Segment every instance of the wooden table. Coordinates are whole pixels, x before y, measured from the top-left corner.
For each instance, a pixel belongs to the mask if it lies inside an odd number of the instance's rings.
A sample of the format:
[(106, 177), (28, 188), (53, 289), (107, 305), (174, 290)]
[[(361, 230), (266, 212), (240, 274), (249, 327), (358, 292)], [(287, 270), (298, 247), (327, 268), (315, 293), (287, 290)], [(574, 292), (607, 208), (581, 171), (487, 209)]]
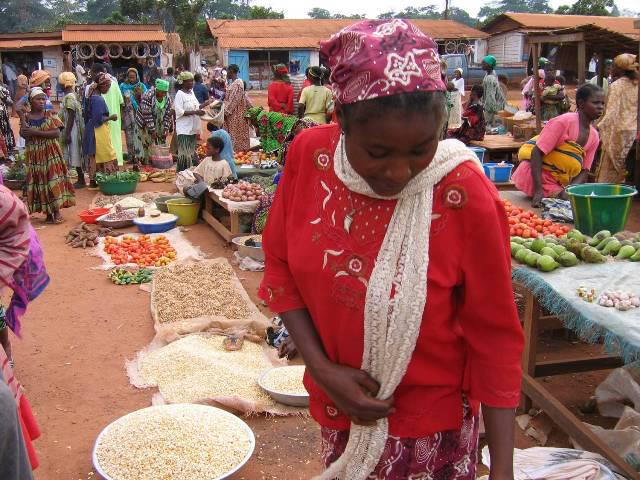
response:
[(629, 478), (640, 479), (640, 475), (614, 450), (593, 433), (589, 428), (547, 390), (544, 383), (537, 379), (542, 377), (617, 368), (624, 364), (619, 357), (605, 355), (573, 358), (565, 361), (538, 361), (536, 357), (539, 331), (550, 328), (563, 328), (563, 323), (554, 315), (544, 315), (540, 303), (534, 294), (524, 286), (518, 285), (525, 293), (524, 325), (525, 345), (522, 360), (523, 377), (522, 382), (522, 390), (523, 394), (521, 406), (524, 412), (528, 412), (533, 405), (543, 410), (558, 426), (584, 449), (601, 455), (610, 461)]
[(519, 140), (515, 140), (512, 135), (509, 134), (505, 135), (485, 135), (484, 140), (480, 141), (471, 141), (470, 145), (483, 148), (486, 150), (483, 162), (486, 163), (491, 162), (492, 154), (506, 154), (509, 160), (513, 163), (513, 156), (525, 142)]
[(257, 175), (268, 177), (274, 175), (278, 172), (278, 168), (271, 169), (249, 168), (242, 168), (241, 166), (237, 166), (236, 170), (239, 178), (244, 178), (252, 176)]
[[(218, 192), (207, 192), (205, 196), (205, 207), (202, 213), (203, 219), (208, 224), (218, 233), (219, 233), (226, 242), (231, 242), (233, 238), (249, 234), (241, 231), (240, 219), (242, 215), (249, 215), (253, 216), (253, 212), (245, 212), (230, 210), (228, 203), (221, 198)], [(228, 228), (223, 224), (220, 218), (216, 214), (216, 210), (220, 211), (221, 209), (228, 213), (230, 218), (230, 227)], [(257, 208), (257, 201), (255, 205)]]

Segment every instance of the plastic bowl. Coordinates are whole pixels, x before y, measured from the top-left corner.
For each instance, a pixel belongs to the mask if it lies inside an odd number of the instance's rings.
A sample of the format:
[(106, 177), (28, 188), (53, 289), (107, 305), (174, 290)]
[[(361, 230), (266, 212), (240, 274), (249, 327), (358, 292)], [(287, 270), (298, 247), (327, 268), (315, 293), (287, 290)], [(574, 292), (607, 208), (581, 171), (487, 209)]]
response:
[(173, 159), (170, 155), (168, 158), (164, 159), (157, 159), (155, 158), (151, 160), (151, 163), (154, 168), (164, 170), (172, 168), (174, 164)]
[(108, 213), (110, 208), (95, 208), (88, 210), (84, 210), (80, 212), (79, 216), (82, 221), (89, 224), (93, 224), (97, 223), (98, 218)]
[(157, 233), (163, 233), (172, 229), (176, 227), (178, 219), (177, 215), (168, 214), (164, 215), (171, 215), (172, 219), (166, 221), (166, 222), (150, 224), (151, 223), (141, 223), (140, 218), (133, 219), (133, 222), (138, 228), (140, 232), (144, 234)]
[(514, 165), (510, 163), (484, 163), (483, 167), (485, 175), (494, 183), (502, 183), (509, 182)]
[(475, 154), (481, 163), (485, 162), (484, 161), (484, 157), (486, 150), (485, 148), (479, 147), (466, 147), (468, 148)]
[(200, 209), (200, 202), (195, 202), (190, 199), (184, 197), (168, 200), (166, 202), (168, 212), (177, 216), (178, 218), (178, 225), (185, 226), (193, 225), (197, 223)]
[(98, 182), (99, 187), (101, 192), (106, 195), (124, 195), (133, 193), (136, 191), (138, 180), (132, 180), (134, 181), (120, 182)]
[(262, 373), (258, 379), (258, 385), (265, 391), (275, 400), (280, 403), (295, 407), (309, 407), (309, 393), (301, 394), (290, 394), (274, 391), (264, 386), (263, 382), (266, 375), (271, 372), (271, 371), (289, 367), (275, 367)]
[(638, 192), (635, 187), (617, 184), (602, 184), (596, 183), (569, 186), (566, 190), (571, 203), (575, 225), (577, 229), (586, 234), (591, 236), (602, 230), (609, 230), (613, 234), (624, 230), (627, 221), (633, 198)]
[(247, 246), (243, 243), (251, 238), (258, 236), (261, 237), (260, 235), (248, 235), (250, 236), (245, 236), (233, 238), (232, 242), (237, 248), (240, 255), (244, 257), (247, 256), (255, 260), (259, 261), (264, 262), (265, 258), (265, 255), (262, 247)]
[[(216, 409), (219, 414), (227, 416), (237, 421), (238, 428), (244, 430), (248, 437), (250, 442), (249, 450), (243, 460), (237, 465), (224, 474), (214, 478), (212, 476), (211, 480), (224, 480), (240, 470), (249, 460), (255, 451), (255, 437), (252, 430), (246, 423), (236, 416), (224, 410), (215, 407), (204, 405), (193, 405), (199, 408)], [(105, 472), (100, 464), (97, 454), (98, 446), (105, 435), (115, 424), (128, 416), (137, 413), (132, 412), (116, 420), (104, 428), (100, 433), (97, 438), (92, 451), (92, 459), (93, 465), (97, 473), (105, 480), (115, 480)], [(170, 408), (174, 405), (162, 405), (164, 406), (148, 407), (146, 408)], [(222, 452), (211, 452), (214, 454), (220, 455)]]
[(106, 214), (97, 219), (97, 223), (105, 227), (114, 228), (126, 228), (134, 225), (134, 218), (126, 220), (115, 220), (117, 221), (110, 220), (106, 220)]
[(186, 198), (180, 195), (172, 195), (170, 196), (162, 196), (158, 197), (155, 199), (155, 203), (157, 208), (164, 213), (168, 213), (168, 210), (166, 202), (169, 200), (181, 198)]

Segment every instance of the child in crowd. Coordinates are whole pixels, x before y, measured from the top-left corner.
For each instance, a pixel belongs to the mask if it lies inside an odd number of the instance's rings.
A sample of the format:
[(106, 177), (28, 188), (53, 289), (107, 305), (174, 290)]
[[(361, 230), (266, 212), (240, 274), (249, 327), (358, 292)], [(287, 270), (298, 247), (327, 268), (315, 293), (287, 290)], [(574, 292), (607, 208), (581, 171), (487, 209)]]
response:
[(234, 150), (232, 138), (226, 130), (214, 122), (209, 122), (207, 125), (207, 130), (211, 133), (210, 137), (218, 137), (222, 139), (224, 143), (224, 148), (220, 155), (229, 165), (233, 176), (237, 178), (237, 171), (234, 158)]
[(484, 139), (486, 126), (483, 109), (482, 101), (484, 90), (482, 85), (474, 85), (471, 90), (470, 99), (462, 115), (462, 127), (448, 131), (448, 138), (455, 138), (467, 144), (471, 141), (480, 141)]
[(193, 171), (195, 176), (198, 181), (203, 181), (209, 185), (217, 180), (233, 176), (232, 172), (227, 161), (222, 158), (221, 155), (225, 147), (225, 143), (223, 139), (219, 137), (210, 137), (207, 141), (207, 156), (203, 160)]

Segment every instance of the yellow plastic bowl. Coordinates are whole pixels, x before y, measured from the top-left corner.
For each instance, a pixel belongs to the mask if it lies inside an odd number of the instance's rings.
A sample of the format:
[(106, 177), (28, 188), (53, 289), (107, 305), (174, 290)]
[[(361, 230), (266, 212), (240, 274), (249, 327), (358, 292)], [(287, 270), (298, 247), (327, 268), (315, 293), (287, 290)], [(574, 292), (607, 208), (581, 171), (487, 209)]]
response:
[(198, 216), (200, 208), (200, 202), (194, 202), (190, 199), (186, 198), (175, 199), (167, 200), (166, 203), (169, 213), (175, 214), (178, 218), (177, 226), (187, 226), (196, 224), (198, 220)]

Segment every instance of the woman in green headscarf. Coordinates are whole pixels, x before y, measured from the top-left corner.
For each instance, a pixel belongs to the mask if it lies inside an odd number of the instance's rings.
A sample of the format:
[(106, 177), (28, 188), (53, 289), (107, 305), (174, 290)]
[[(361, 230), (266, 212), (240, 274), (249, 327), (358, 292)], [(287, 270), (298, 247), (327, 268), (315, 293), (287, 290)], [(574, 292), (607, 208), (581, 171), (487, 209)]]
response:
[(142, 97), (147, 90), (147, 87), (140, 80), (138, 72), (135, 68), (129, 68), (127, 72), (127, 77), (126, 81), (120, 84), (120, 89), (125, 102), (123, 121), (123, 128), (125, 132), (125, 136), (128, 154), (130, 162), (136, 164), (140, 162), (140, 158), (136, 158), (135, 148), (136, 136), (136, 124), (135, 117)]
[(173, 130), (173, 124), (172, 105), (171, 100), (168, 94), (169, 88), (169, 82), (161, 79), (156, 79), (155, 86), (147, 91), (142, 97), (140, 102), (140, 106), (136, 113), (135, 157), (139, 163), (148, 164), (149, 160), (150, 149), (152, 145), (166, 145), (166, 138)]
[(278, 152), (296, 122), (298, 118), (292, 115), (288, 115), (276, 112), (267, 112), (261, 107), (252, 107), (246, 111), (245, 117), (249, 119), (254, 127), (260, 139), (262, 150), (267, 153)]
[(483, 82), (484, 93), (483, 98), (485, 119), (488, 126), (493, 126), (495, 114), (504, 109), (506, 101), (497, 76), (494, 70), (496, 66), (497, 62), (496, 58), (491, 55), (487, 55), (482, 62), (482, 67), (486, 72)]

